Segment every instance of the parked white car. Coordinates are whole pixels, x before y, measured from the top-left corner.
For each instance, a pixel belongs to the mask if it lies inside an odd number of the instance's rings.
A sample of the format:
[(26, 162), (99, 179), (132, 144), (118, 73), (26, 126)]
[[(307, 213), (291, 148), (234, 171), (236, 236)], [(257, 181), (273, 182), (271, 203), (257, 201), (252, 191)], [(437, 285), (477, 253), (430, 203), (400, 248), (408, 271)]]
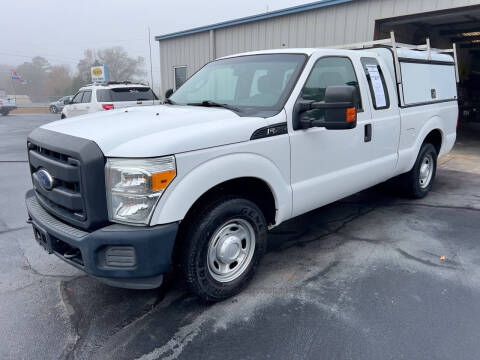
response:
[(81, 88), (71, 100), (65, 99), (64, 103), (65, 105), (61, 113), (61, 118), (68, 118), (84, 114), (135, 106), (149, 106), (160, 103), (157, 97), (149, 86), (142, 84), (136, 84), (128, 82), (113, 82), (93, 84)]
[(285, 49), (254, 52), (226, 57), (209, 63), (183, 84), (169, 99), (167, 105), (120, 110), (49, 123), (33, 131), (28, 138), (28, 150), (34, 188), (26, 194), (26, 204), (37, 241), (49, 251), (91, 275), (111, 285), (134, 288), (157, 288), (172, 264), (177, 265), (190, 290), (202, 298), (212, 301), (222, 300), (239, 292), (250, 280), (266, 250), (267, 231), (287, 220), (397, 176), (412, 198), (421, 198), (430, 191), (435, 177), (438, 156), (448, 153), (455, 143), (458, 112), (455, 63), (451, 56), (428, 51), (415, 51), (388, 47), (363, 50), (304, 49)]

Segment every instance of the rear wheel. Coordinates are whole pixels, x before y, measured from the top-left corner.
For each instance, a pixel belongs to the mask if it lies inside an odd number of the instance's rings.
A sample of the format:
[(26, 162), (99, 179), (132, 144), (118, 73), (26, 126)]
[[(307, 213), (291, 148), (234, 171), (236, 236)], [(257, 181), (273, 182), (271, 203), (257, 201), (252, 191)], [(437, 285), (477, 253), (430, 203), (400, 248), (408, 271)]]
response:
[(266, 250), (267, 226), (264, 216), (259, 208), (251, 201), (236, 197), (225, 197), (212, 203), (194, 216), (184, 235), (180, 260), (183, 272), (188, 288), (202, 299), (209, 301), (220, 301), (236, 294), (243, 289), (252, 277)]
[(432, 144), (427, 143), (422, 145), (418, 156), (413, 168), (407, 173), (402, 176), (402, 181), (407, 195), (413, 198), (422, 198), (426, 196), (431, 189), (436, 174), (437, 160), (438, 155), (436, 149)]

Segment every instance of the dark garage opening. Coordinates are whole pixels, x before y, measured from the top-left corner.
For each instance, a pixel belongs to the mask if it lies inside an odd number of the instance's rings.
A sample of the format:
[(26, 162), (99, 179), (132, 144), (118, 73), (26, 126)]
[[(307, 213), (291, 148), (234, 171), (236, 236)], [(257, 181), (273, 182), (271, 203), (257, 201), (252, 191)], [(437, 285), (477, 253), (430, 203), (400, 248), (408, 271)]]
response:
[(390, 37), (390, 31), (395, 31), (396, 41), (418, 45), (426, 43), (426, 39), (430, 37), (431, 47), (443, 49), (452, 48), (452, 44), (456, 43), (460, 80), (458, 87), (460, 118), (462, 122), (473, 122), (480, 123), (480, 5), (442, 11), (424, 13), (401, 17), (376, 20), (375, 39), (381, 39)]

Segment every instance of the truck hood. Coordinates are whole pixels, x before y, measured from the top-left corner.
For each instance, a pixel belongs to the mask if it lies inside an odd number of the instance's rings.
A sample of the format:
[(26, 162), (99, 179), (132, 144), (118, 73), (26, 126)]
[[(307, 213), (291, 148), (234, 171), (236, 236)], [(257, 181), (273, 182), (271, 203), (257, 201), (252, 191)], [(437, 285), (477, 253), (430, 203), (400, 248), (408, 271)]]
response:
[(220, 108), (190, 106), (160, 105), (159, 106), (139, 107), (101, 112), (53, 122), (42, 126), (42, 128), (53, 131), (91, 140), (95, 142), (107, 157), (152, 157), (173, 154), (240, 142), (248, 141), (255, 130), (267, 125), (266, 119), (255, 117), (241, 117), (232, 111)]

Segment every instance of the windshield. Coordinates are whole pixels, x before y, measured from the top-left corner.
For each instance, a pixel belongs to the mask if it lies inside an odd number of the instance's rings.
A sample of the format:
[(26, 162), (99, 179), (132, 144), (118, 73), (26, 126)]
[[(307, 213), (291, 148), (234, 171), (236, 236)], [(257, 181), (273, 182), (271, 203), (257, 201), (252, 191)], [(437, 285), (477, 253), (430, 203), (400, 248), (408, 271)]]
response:
[(119, 87), (121, 88), (105, 89), (97, 89), (97, 102), (112, 102), (133, 101), (137, 101), (156, 100), (157, 98), (151, 89), (147, 87)]
[(201, 104), (207, 102), (227, 105), (235, 109), (239, 115), (250, 116), (254, 115), (266, 117), (275, 115), (282, 109), (306, 60), (306, 54), (269, 54), (267, 55), (250, 55), (218, 60), (210, 63), (205, 66), (184, 83), (170, 98), (174, 104)]

